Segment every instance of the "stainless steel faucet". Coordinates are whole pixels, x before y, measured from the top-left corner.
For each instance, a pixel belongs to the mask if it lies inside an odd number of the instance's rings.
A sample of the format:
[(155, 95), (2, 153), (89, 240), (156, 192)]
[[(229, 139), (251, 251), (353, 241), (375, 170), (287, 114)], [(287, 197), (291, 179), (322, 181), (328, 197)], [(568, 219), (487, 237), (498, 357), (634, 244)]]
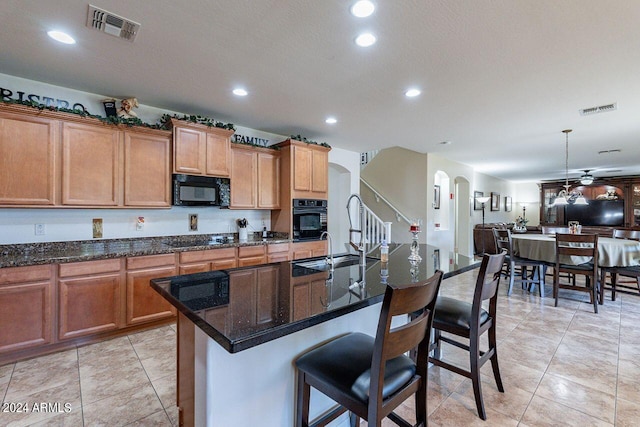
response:
[(327, 264), (330, 266), (330, 271), (333, 272), (334, 270), (334, 262), (332, 246), (332, 238), (331, 234), (327, 231), (325, 231), (320, 235), (320, 240), (321, 240), (325, 237), (327, 238), (328, 242), (328, 255), (326, 259)]
[[(366, 219), (365, 215), (364, 204), (361, 198), (358, 194), (352, 194), (349, 198), (347, 204), (347, 208), (349, 219), (350, 224), (349, 235), (349, 244), (360, 253), (360, 265), (366, 265), (365, 237), (364, 232), (365, 225)], [(353, 227), (352, 218), (350, 210), (351, 201), (354, 197), (358, 201), (359, 215), (359, 225), (360, 229), (354, 229)], [(357, 246), (351, 239), (353, 232), (360, 232), (360, 240)]]

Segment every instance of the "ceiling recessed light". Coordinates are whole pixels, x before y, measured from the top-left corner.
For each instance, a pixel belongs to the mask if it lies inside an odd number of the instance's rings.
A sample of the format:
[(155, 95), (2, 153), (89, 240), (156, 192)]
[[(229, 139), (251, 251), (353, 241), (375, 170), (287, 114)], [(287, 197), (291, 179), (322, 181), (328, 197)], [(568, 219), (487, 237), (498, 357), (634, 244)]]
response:
[(369, 33), (363, 33), (357, 37), (355, 41), (357, 45), (361, 46), (362, 47), (368, 47), (376, 43), (376, 38), (373, 34)]
[(233, 93), (234, 95), (243, 97), (248, 95), (248, 93), (245, 89), (241, 88), (237, 88), (233, 90)]
[(66, 33), (59, 31), (56, 30), (52, 30), (47, 32), (48, 36), (57, 41), (66, 44), (74, 44), (76, 43), (75, 39)]
[(351, 13), (355, 16), (361, 18), (369, 16), (373, 13), (375, 9), (375, 5), (371, 1), (367, 0), (362, 0), (356, 2), (351, 9)]
[(325, 121), (325, 123), (330, 124), (335, 124), (337, 123), (337, 119), (333, 117), (328, 117)]
[(415, 88), (410, 88), (412, 89), (408, 89), (405, 93), (405, 96), (410, 97), (415, 97), (421, 94), (421, 92), (420, 90)]

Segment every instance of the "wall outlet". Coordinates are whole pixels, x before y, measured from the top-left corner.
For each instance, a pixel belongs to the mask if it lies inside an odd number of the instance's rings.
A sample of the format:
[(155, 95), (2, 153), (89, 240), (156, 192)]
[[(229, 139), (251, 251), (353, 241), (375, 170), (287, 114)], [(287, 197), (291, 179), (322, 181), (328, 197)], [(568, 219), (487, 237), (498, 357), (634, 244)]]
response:
[(102, 218), (94, 218), (93, 221), (93, 238), (102, 238), (103, 236), (103, 222)]
[(136, 226), (136, 230), (139, 231), (143, 230), (144, 228), (145, 219), (143, 216), (139, 216), (138, 218), (137, 216)]
[(41, 236), (41, 235), (45, 235), (45, 224), (35, 224), (34, 230), (35, 234)]

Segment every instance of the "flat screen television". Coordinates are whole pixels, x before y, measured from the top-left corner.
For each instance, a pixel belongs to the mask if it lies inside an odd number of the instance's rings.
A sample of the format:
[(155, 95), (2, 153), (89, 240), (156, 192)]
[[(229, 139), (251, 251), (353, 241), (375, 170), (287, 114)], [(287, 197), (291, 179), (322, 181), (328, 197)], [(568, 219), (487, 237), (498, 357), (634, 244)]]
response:
[(577, 205), (571, 204), (566, 206), (565, 216), (566, 224), (570, 221), (578, 221), (581, 225), (590, 226), (624, 226), (624, 200), (589, 200), (587, 205)]

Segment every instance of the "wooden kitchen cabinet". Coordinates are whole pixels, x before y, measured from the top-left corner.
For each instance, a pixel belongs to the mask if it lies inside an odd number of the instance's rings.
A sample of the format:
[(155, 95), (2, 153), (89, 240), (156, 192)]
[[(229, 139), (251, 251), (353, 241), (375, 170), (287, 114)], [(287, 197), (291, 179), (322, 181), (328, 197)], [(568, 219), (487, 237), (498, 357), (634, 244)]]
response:
[(58, 161), (59, 121), (50, 119), (9, 113), (0, 110), (0, 205), (39, 205), (50, 206), (55, 204), (56, 187), (58, 183)]
[(237, 267), (237, 252), (235, 247), (206, 250), (181, 252), (179, 255), (179, 275), (211, 271), (215, 270), (228, 269)]
[(39, 266), (17, 267), (0, 269), (0, 323), (1, 327), (0, 340), (0, 353), (15, 351), (48, 344), (53, 341), (53, 321), (55, 288), (52, 278), (52, 265), (40, 265)]
[(320, 256), (323, 256), (327, 254), (327, 240), (317, 240), (319, 241), (299, 242), (295, 242), (291, 244), (292, 260), (295, 260)]
[(149, 134), (138, 132), (124, 131), (124, 205), (140, 207), (171, 207), (171, 141), (169, 136)]
[(326, 272), (317, 273), (298, 277), (293, 279), (293, 285), (291, 288), (291, 318), (295, 321), (326, 311), (328, 303), (328, 295), (326, 283), (327, 276)]
[(257, 265), (266, 263), (266, 250), (265, 245), (257, 245), (255, 246), (242, 246), (238, 248), (238, 267), (243, 267)]
[(119, 202), (120, 164), (120, 141), (121, 133), (117, 127), (101, 125), (88, 125), (70, 122), (64, 122), (62, 132), (62, 205), (92, 206), (117, 206)]
[(280, 157), (279, 153), (271, 149), (234, 144), (231, 153), (231, 199), (230, 208), (241, 209), (280, 209)]
[(123, 285), (120, 259), (101, 260), (62, 264), (58, 266), (59, 309), (58, 314), (58, 336), (60, 340), (107, 331), (116, 330), (122, 326)]
[(233, 329), (239, 329), (261, 325), (270, 324), (276, 321), (278, 304), (278, 293), (280, 274), (278, 266), (266, 266), (261, 268), (233, 271), (229, 273), (229, 323)]
[(150, 286), (150, 280), (156, 278), (167, 277), (176, 275), (175, 258), (174, 254), (162, 254), (127, 258), (126, 263), (126, 302), (126, 324), (131, 325), (158, 320), (175, 316), (176, 312), (175, 308)]
[(278, 243), (276, 244), (271, 244), (267, 245), (267, 262), (272, 263), (285, 261), (289, 261), (291, 259), (290, 254), (290, 243)]
[(173, 128), (174, 153), (174, 160), (173, 169), (174, 173), (181, 173), (195, 175), (202, 175), (218, 177), (230, 177), (230, 138), (234, 131), (183, 121), (176, 119), (171, 119), (171, 124)]
[(283, 149), (283, 156), (288, 156), (284, 162), (288, 165), (289, 170), (284, 172), (290, 174), (283, 180), (283, 184), (290, 182), (290, 190), (289, 194), (292, 199), (302, 198), (309, 199), (319, 199), (326, 200), (328, 197), (328, 154), (330, 148), (314, 144), (310, 144), (289, 139), (278, 144), (277, 145)]

